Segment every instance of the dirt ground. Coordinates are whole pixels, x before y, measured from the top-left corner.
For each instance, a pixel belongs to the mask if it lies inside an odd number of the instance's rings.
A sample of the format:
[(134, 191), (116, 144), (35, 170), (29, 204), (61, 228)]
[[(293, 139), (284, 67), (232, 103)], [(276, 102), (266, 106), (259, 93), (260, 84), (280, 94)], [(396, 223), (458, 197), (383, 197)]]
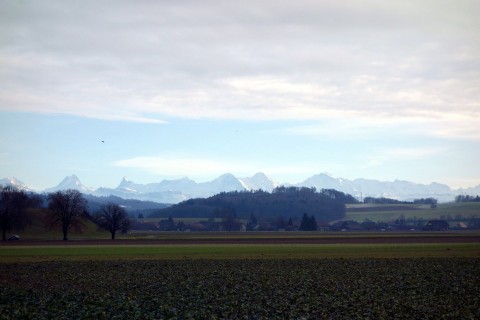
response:
[(148, 239), (123, 239), (109, 240), (105, 239), (71, 240), (66, 241), (58, 240), (24, 240), (0, 242), (0, 246), (21, 246), (80, 245), (162, 245), (215, 244), (309, 244), (364, 244), (399, 243), (480, 243), (480, 235), (476, 234), (440, 234), (411, 235), (407, 234), (403, 235), (397, 234), (393, 235), (389, 234), (383, 235), (354, 235), (342, 236), (337, 234), (330, 236), (308, 237), (296, 237), (292, 236), (278, 237), (261, 237), (263, 238), (245, 236), (239, 237), (216, 237), (194, 238), (170, 238)]

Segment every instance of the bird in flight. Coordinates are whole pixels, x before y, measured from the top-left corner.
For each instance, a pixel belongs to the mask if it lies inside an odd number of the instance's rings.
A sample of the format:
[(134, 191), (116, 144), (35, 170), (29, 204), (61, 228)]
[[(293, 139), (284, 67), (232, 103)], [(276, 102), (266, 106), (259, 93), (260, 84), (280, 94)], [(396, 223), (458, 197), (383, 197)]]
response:
[(100, 141), (103, 143), (104, 143), (104, 140)]

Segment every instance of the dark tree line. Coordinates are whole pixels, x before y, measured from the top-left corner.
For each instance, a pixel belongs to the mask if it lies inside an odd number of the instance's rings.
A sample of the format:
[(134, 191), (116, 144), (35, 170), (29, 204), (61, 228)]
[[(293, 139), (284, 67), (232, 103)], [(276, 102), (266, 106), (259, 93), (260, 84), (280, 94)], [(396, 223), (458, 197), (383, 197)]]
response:
[(411, 202), (406, 201), (402, 201), (394, 199), (382, 197), (377, 198), (373, 197), (365, 197), (363, 202), (369, 204), (411, 204)]
[(403, 201), (389, 198), (381, 197), (377, 198), (373, 197), (365, 197), (363, 202), (367, 204), (427, 204), (434, 208), (437, 206), (438, 200), (434, 198), (431, 197), (427, 198), (414, 199), (413, 201)]
[[(63, 233), (63, 240), (68, 240), (68, 232), (73, 229), (80, 232), (84, 230), (85, 226), (83, 218), (90, 218), (87, 209), (87, 202), (84, 197), (79, 191), (70, 189), (71, 190), (60, 191), (53, 193), (48, 196), (50, 211), (48, 217), (50, 227), (60, 226)], [(130, 225), (130, 221), (127, 216), (126, 211), (120, 205), (112, 203), (107, 203), (94, 215), (92, 220), (102, 229), (110, 232), (113, 241), (117, 231), (122, 230), (126, 231)]]
[(317, 225), (314, 215), (310, 216), (306, 214), (308, 213), (304, 213), (299, 229), (299, 230), (304, 231), (316, 231), (317, 229)]
[(296, 220), (300, 220), (305, 211), (315, 216), (323, 221), (330, 221), (338, 219), (342, 219), (345, 215), (345, 204), (358, 202), (354, 197), (332, 189), (325, 189), (318, 191), (313, 188), (278, 187), (271, 193), (263, 191), (244, 191), (224, 192), (214, 196), (204, 199), (191, 199), (164, 209), (159, 210), (149, 216), (164, 218), (171, 216), (178, 218), (219, 218), (226, 219), (233, 210), (237, 219), (248, 219), (253, 215), (258, 219), (275, 221), (282, 217), (291, 217)]
[(26, 193), (11, 186), (7, 186), (5, 187), (0, 187), (0, 226), (2, 233), (2, 240), (5, 241), (7, 232), (10, 232), (14, 230), (22, 230), (29, 222), (29, 218), (27, 213), (27, 209), (31, 203)]
[(455, 201), (456, 203), (469, 202), (480, 202), (480, 197), (479, 195), (475, 196), (467, 195), (458, 195), (455, 197)]
[(422, 198), (413, 200), (413, 204), (424, 204), (433, 205), (437, 205), (438, 201), (437, 199), (430, 197), (428, 198)]
[(24, 191), (10, 186), (4, 187), (0, 187), (0, 228), (2, 232), (2, 239), (6, 241), (6, 233), (15, 230), (21, 230), (27, 226), (31, 220), (27, 208), (40, 207), (46, 199), (48, 207), (45, 224), (49, 228), (60, 228), (63, 235), (63, 240), (68, 240), (68, 233), (72, 230), (81, 232), (86, 228), (85, 219), (91, 219), (101, 228), (109, 231), (114, 239), (116, 231), (121, 230), (125, 230), (129, 228), (129, 220), (124, 209), (117, 204), (110, 203), (103, 205), (97, 214), (92, 218), (87, 211), (87, 202), (82, 194), (76, 190), (67, 190), (54, 192), (43, 198), (34, 194), (28, 194)]

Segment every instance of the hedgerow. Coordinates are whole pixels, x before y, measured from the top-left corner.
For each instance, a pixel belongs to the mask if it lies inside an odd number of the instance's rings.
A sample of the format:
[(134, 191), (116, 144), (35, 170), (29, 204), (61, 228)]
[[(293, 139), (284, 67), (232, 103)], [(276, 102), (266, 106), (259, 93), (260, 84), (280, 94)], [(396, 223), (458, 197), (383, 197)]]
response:
[(427, 319), (480, 319), (480, 260), (469, 258), (424, 258), (418, 259), (317, 259), (295, 260), (197, 260), (163, 261), (101, 261), (0, 264), (0, 319), (257, 319)]

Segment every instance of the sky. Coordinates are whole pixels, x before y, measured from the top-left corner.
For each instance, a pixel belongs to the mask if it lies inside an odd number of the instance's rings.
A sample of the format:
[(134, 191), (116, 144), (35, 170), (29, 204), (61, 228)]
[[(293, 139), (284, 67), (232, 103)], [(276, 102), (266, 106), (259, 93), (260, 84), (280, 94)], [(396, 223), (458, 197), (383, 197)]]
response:
[(441, 182), (455, 188), (480, 185), (480, 2), (464, 0), (340, 1), (336, 0), (258, 1), (36, 1), (0, 0), (0, 178), (15, 176), (32, 188), (39, 190), (57, 185), (65, 176), (75, 174), (89, 187), (116, 187), (124, 176), (140, 184), (187, 177), (199, 182), (211, 180), (227, 172), (241, 178), (263, 172), (279, 183), (298, 183), (313, 175), (325, 172), (346, 179), (365, 178), (385, 181), (406, 180), (418, 183)]

